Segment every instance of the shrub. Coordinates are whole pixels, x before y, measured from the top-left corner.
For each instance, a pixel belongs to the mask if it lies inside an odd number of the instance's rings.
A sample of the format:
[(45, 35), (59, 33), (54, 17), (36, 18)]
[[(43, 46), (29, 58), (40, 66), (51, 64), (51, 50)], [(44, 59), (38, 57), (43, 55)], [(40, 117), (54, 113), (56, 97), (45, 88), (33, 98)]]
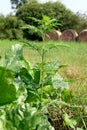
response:
[(23, 32), (20, 28), (22, 25), (23, 27), (24, 22), (16, 17), (11, 15), (10, 15), (6, 17), (2, 16), (0, 18), (0, 22), (1, 20), (0, 25), (0, 31), (1, 33), (0, 38), (2, 39), (6, 38), (4, 39), (22, 39), (23, 37)]

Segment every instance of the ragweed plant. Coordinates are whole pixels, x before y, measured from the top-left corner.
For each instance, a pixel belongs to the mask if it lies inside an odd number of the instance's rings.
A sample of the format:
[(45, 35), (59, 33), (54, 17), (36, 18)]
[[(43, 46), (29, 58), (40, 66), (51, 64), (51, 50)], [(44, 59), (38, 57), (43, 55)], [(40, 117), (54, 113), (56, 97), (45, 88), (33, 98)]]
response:
[[(44, 91), (42, 90), (44, 90), (44, 86), (48, 85), (52, 85), (56, 83), (52, 83), (55, 82), (54, 79), (52, 79), (56, 74), (56, 79), (60, 79), (62, 81), (61, 79), (63, 79), (59, 77), (58, 70), (60, 67), (59, 63), (56, 61), (51, 62), (47, 63), (46, 63), (45, 59), (46, 57), (46, 53), (51, 50), (51, 49), (56, 48), (59, 46), (62, 46), (62, 44), (56, 44), (48, 42), (44, 42), (44, 39), (47, 33), (48, 32), (53, 30), (55, 26), (56, 27), (57, 25), (61, 25), (57, 23), (56, 20), (57, 19), (51, 19), (50, 17), (44, 16), (43, 16), (41, 20), (35, 18), (31, 18), (31, 17), (29, 18), (38, 23), (37, 25), (39, 26), (35, 27), (37, 26), (27, 25), (26, 25), (22, 28), (25, 29), (30, 29), (28, 30), (32, 33), (36, 33), (42, 38), (42, 42), (39, 43), (39, 44), (32, 42), (24, 41), (24, 43), (28, 45), (30, 47), (35, 50), (39, 53), (41, 59), (41, 63), (39, 64), (38, 64), (37, 68), (38, 68), (40, 73), (39, 78), (40, 78), (39, 81), (39, 86), (41, 90), (40, 103), (42, 103), (43, 95)], [(64, 84), (67, 84), (66, 87), (69, 85), (66, 83)], [(57, 84), (55, 88), (58, 87), (59, 85), (57, 86)], [(65, 85), (62, 86), (65, 87)], [(65, 46), (64, 44), (63, 46)]]

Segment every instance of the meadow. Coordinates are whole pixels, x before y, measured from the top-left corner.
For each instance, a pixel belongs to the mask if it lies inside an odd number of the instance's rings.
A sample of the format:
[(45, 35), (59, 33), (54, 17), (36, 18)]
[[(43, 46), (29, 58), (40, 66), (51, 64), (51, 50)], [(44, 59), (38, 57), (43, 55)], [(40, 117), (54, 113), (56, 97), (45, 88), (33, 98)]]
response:
[[(69, 47), (65, 47), (61, 46), (63, 47), (60, 46), (56, 49), (52, 49), (51, 51), (47, 52), (46, 62), (47, 61), (51, 61), (56, 60), (60, 62), (60, 64), (64, 64), (65, 66), (65, 67), (60, 69), (59, 73), (61, 73), (61, 74), (64, 78), (70, 82), (71, 89), (75, 91), (77, 94), (84, 93), (83, 97), (86, 93), (87, 87), (87, 45), (86, 43), (70, 42), (66, 43), (62, 42), (59, 42), (59, 44), (62, 43), (66, 45), (69, 45)], [(40, 62), (40, 57), (38, 53), (30, 48), (27, 48), (25, 45), (24, 50), (24, 56), (30, 63), (34, 65), (35, 63)], [(12, 41), (8, 40), (0, 40), (0, 56), (3, 56), (5, 54), (6, 50), (10, 48), (13, 44), (23, 44), (22, 42), (13, 40)], [(38, 42), (37, 43), (38, 45)]]
[[(62, 87), (65, 86), (61, 84), (61, 90), (57, 91), (57, 89), (52, 93), (51, 90), (48, 89), (46, 90), (47, 87), (41, 89), (42, 94), (39, 96), (45, 100), (40, 100), (41, 106), (42, 104), (46, 107), (44, 103), (47, 103), (43, 101), (49, 101), (49, 98), (48, 96), (44, 98), (44, 97), (46, 93), (51, 92), (49, 93), (54, 95), (50, 95), (50, 99), (51, 98), (55, 99), (55, 95), (60, 104), (49, 105), (48, 109), (50, 114), (50, 116), (49, 114), (50, 119), (54, 119), (54, 115), (55, 115), (55, 120), (57, 115), (58, 113), (61, 120), (59, 123), (54, 121), (53, 121), (55, 129), (58, 124), (58, 128), (54, 130), (58, 130), (60, 127), (61, 129), (62, 130), (66, 130), (64, 129), (63, 128), (63, 122), (61, 125), (61, 121), (64, 120), (65, 120), (66, 123), (70, 123), (68, 124), (67, 125), (69, 130), (70, 126), (74, 130), (74, 126), (84, 128), (80, 130), (87, 130), (87, 87), (87, 45), (86, 43), (70, 42), (57, 42), (49, 41), (58, 46), (59, 47), (54, 49), (47, 51), (46, 50), (45, 59), (47, 62), (54, 61), (58, 61), (61, 66), (63, 66), (58, 71), (61, 76), (67, 81), (68, 81), (70, 88), (69, 86), (69, 91), (65, 90), (66, 91), (62, 91)], [(41, 62), (41, 58), (38, 52), (32, 49), (28, 46), (24, 46), (23, 54), (24, 54), (25, 59), (31, 63), (32, 65), (32, 66), (39, 62)], [(21, 44), (24, 45), (24, 44), (23, 40), (22, 42), (13, 40), (12, 41), (8, 40), (0, 40), (0, 58), (4, 57), (4, 55), (9, 48), (13, 45), (17, 44)], [(65, 107), (67, 106), (61, 103), (65, 103), (63, 102), (62, 102), (63, 100), (68, 103), (69, 103), (69, 106)], [(34, 102), (37, 99), (38, 99), (39, 102), (39, 98), (37, 98), (33, 94), (34, 98)], [(69, 117), (73, 117), (76, 121), (77, 123), (73, 120)], [(40, 44), (42, 43), (36, 41), (37, 43), (35, 44)], [(22, 73), (20, 70), (20, 77)], [(65, 117), (61, 117), (64, 116), (64, 112), (65, 113)], [(63, 44), (63, 46), (59, 46), (62, 44)], [(30, 80), (29, 78), (28, 76), (28, 80)], [(40, 117), (41, 119), (41, 115), (39, 115)], [(39, 89), (40, 90), (36, 92), (38, 92), (41, 90)], [(29, 97), (31, 93), (32, 94), (31, 92), (29, 95)], [(77, 130), (80, 128), (75, 129)], [(24, 73), (22, 74), (27, 74), (25, 73)], [(56, 120), (57, 122), (58, 120), (58, 119)], [(36, 78), (37, 80), (37, 75)], [(34, 91), (33, 89), (32, 92)], [(30, 102), (30, 97), (29, 100)], [(32, 97), (31, 100), (32, 102)]]

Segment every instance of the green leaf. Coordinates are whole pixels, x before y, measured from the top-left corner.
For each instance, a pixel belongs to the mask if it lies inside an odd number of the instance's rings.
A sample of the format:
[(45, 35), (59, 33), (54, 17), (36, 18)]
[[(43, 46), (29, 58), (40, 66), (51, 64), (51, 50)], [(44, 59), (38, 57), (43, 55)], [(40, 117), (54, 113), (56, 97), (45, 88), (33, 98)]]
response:
[(18, 44), (14, 45), (10, 48), (12, 49), (9, 49), (5, 55), (5, 61), (6, 67), (14, 71), (14, 72), (18, 72), (22, 67), (26, 67), (25, 68), (29, 67), (29, 65), (26, 61), (23, 56), (23, 49), (22, 45)]
[(49, 119), (45, 116), (42, 116), (41, 119), (41, 121), (37, 130), (54, 130), (54, 128), (53, 128), (48, 120)]
[(70, 101), (74, 96), (74, 95), (73, 91), (71, 91), (64, 89), (62, 92), (62, 97), (65, 102), (70, 102)]
[(50, 17), (43, 15), (41, 20), (37, 19), (32, 17), (32, 19), (30, 16), (30, 20), (31, 18), (35, 23), (35, 20), (38, 24), (38, 26), (28, 25), (27, 25), (21, 28), (24, 29), (29, 29), (29, 31), (31, 34), (36, 33), (42, 38), (43, 41), (45, 37), (47, 32), (53, 29), (54, 29), (54, 26), (55, 28), (58, 24), (56, 20), (57, 19), (51, 19)]
[(26, 68), (21, 68), (20, 73), (19, 71), (19, 75), (22, 81), (27, 85), (29, 84), (33, 81), (32, 76), (31, 76)]
[(22, 82), (23, 83), (25, 84), (27, 89), (29, 90), (30, 89), (31, 90), (32, 88), (33, 91), (37, 89), (39, 87), (35, 80), (37, 79), (34, 79), (32, 75), (34, 74), (31, 75), (26, 68), (22, 68), (18, 74), (18, 77), (19, 75)]
[(40, 80), (40, 70), (36, 68), (33, 69), (34, 73), (34, 82), (37, 84), (39, 84)]
[(75, 130), (84, 130), (82, 128), (78, 128)]
[(30, 103), (32, 102), (32, 104), (35, 103), (33, 104), (37, 103), (38, 100), (39, 102), (39, 97), (38, 92), (33, 90), (29, 90), (28, 93), (28, 95), (26, 101)]
[(17, 130), (36, 130), (37, 125), (41, 124), (40, 123), (41, 115), (39, 111), (40, 110), (38, 110), (34, 107), (31, 108), (28, 103), (27, 105), (26, 103), (27, 107), (26, 105), (24, 110), (23, 114), (24, 112), (24, 117), (20, 122), (19, 129)]
[(52, 77), (53, 88), (56, 89), (68, 89), (69, 86), (67, 81), (66, 83), (63, 78), (57, 73)]
[(48, 74), (53, 75), (57, 72), (58, 72), (59, 67), (60, 65), (59, 61), (51, 61), (53, 62), (49, 62), (45, 63), (44, 68), (45, 68), (45, 72)]
[(74, 129), (75, 129), (75, 127), (77, 123), (74, 119), (71, 119), (69, 115), (66, 113), (64, 113), (63, 117), (64, 115), (64, 124), (65, 126), (69, 126)]
[(4, 67), (0, 67), (0, 105), (4, 105), (12, 102), (16, 99), (16, 89), (14, 83), (13, 85), (14, 81), (14, 77), (12, 71), (7, 69)]

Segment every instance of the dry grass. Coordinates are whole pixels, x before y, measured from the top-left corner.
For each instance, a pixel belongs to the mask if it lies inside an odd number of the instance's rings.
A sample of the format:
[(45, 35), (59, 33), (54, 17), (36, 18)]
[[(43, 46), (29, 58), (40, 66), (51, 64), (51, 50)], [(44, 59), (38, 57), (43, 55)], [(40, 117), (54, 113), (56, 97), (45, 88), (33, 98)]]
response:
[(73, 79), (78, 79), (80, 76), (79, 68), (77, 67), (78, 68), (71, 66), (69, 67), (67, 67), (66, 70), (66, 77), (70, 79), (70, 78)]

